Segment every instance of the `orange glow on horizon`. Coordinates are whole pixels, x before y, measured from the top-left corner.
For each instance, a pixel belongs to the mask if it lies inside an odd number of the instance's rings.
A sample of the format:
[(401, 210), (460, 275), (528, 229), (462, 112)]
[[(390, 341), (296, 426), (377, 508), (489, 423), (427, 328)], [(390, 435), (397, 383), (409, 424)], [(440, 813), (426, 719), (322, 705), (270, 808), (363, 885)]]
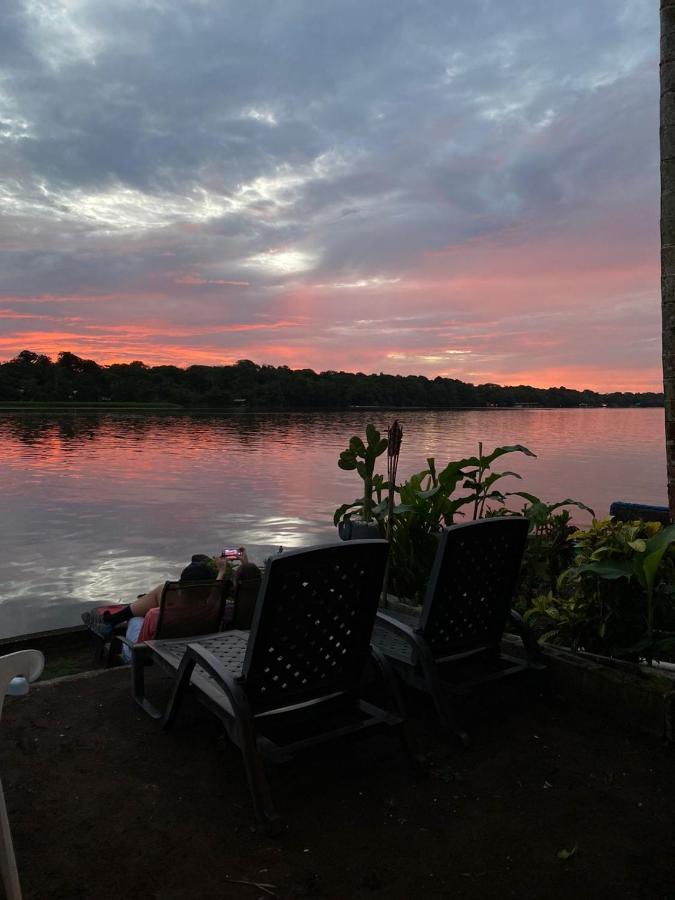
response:
[(8, 359), (26, 348), (56, 358), (63, 349), (106, 365), (140, 360), (150, 366), (229, 365), (240, 359), (289, 368), (456, 378), (464, 382), (616, 391), (662, 391), (662, 374), (659, 364), (659, 263), (657, 253), (624, 237), (621, 222), (610, 224), (600, 236), (594, 231), (532, 236), (530, 226), (514, 227), (495, 237), (480, 237), (419, 255), (406, 272), (347, 273), (313, 284), (310, 275), (271, 285), (226, 280), (174, 269), (151, 278), (152, 290), (126, 287), (120, 294), (54, 294), (3, 297), (0, 321), (18, 329), (0, 336), (0, 355)]
[[(293, 370), (310, 369), (319, 372), (333, 369), (321, 356), (320, 352), (308, 352), (306, 347), (277, 344), (248, 345), (231, 352), (218, 348), (181, 346), (168, 344), (156, 346), (140, 343), (131, 346), (117, 345), (106, 350), (101, 346), (104, 342), (100, 337), (82, 341), (77, 335), (56, 332), (45, 341), (45, 333), (25, 333), (25, 341), (9, 352), (8, 359), (25, 349), (44, 354), (55, 360), (64, 349), (86, 359), (93, 359), (102, 366), (140, 361), (149, 366), (169, 365), (186, 368), (192, 365), (233, 365), (240, 359), (250, 359), (260, 365), (287, 366)], [(395, 366), (384, 367), (374, 362), (368, 366), (339, 366), (336, 371), (371, 374), (412, 374), (423, 375), (431, 380), (437, 376), (457, 379), (477, 385), (490, 383), (506, 386), (524, 385), (538, 388), (563, 387), (578, 390), (588, 389), (601, 393), (662, 391), (662, 372), (656, 368), (629, 373), (625, 369), (615, 373), (599, 367), (581, 366), (558, 366), (535, 370), (522, 369), (508, 374), (485, 370), (473, 372), (469, 378), (442, 365), (423, 372), (397, 372)], [(9, 341), (0, 337), (0, 348), (11, 346)]]

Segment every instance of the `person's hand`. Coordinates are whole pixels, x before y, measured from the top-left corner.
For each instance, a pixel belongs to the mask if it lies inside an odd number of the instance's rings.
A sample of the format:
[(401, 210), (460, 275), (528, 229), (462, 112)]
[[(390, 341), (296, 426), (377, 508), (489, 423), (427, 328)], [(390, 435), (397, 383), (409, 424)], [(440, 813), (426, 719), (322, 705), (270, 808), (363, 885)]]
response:
[(218, 575), (222, 576), (226, 574), (229, 562), (227, 559), (221, 556), (214, 556), (213, 560), (218, 570)]
[(240, 555), (239, 559), (241, 564), (248, 564), (249, 561), (247, 555), (246, 549), (243, 546), (238, 548)]

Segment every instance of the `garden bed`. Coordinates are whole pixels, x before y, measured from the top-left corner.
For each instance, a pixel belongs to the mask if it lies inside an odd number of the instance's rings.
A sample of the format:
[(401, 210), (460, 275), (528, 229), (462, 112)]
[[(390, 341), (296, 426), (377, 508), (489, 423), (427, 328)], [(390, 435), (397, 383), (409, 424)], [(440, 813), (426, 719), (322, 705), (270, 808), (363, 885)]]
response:
[[(673, 721), (675, 713), (675, 673), (648, 667), (611, 660), (604, 661), (560, 647), (544, 644), (542, 648), (550, 669), (552, 690), (589, 712), (598, 712), (611, 718), (618, 724), (664, 738), (669, 741), (675, 741)], [(516, 636), (506, 635), (505, 640), (511, 654), (522, 654), (522, 644)]]

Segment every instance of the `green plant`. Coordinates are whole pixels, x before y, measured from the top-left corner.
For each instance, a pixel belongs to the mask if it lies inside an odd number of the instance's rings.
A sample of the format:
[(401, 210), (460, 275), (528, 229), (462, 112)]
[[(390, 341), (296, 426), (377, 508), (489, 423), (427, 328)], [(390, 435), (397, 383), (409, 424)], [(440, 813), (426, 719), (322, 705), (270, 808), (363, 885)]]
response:
[(567, 499), (549, 504), (534, 495), (524, 491), (511, 492), (510, 496), (517, 496), (527, 501), (517, 514), (527, 517), (529, 524), (529, 533), (524, 558), (518, 600), (520, 607), (526, 608), (535, 596), (550, 591), (554, 588), (561, 573), (572, 565), (574, 550), (570, 540), (576, 529), (572, 524), (569, 506), (589, 512), (594, 518), (595, 512), (581, 501)]
[[(451, 497), (458, 485), (465, 476), (460, 462), (451, 462), (441, 472), (437, 472), (434, 458), (428, 458), (427, 468), (413, 475), (396, 489), (400, 502), (394, 505), (391, 527), (391, 563), (390, 582), (392, 591), (398, 596), (420, 602), (423, 597), (436, 550), (437, 536), (443, 526), (452, 524), (455, 513), (467, 502), (467, 497)], [(386, 504), (379, 504), (375, 510), (376, 516), (383, 516), (386, 512)]]
[[(391, 531), (391, 589), (396, 595), (420, 602), (424, 595), (436, 550), (438, 534), (442, 528), (454, 524), (455, 516), (463, 514), (463, 508), (471, 509), (474, 519), (490, 512), (486, 502), (504, 503), (506, 495), (493, 486), (498, 480), (508, 475), (519, 477), (515, 472), (491, 472), (490, 467), (495, 460), (508, 453), (519, 452), (534, 456), (532, 452), (521, 445), (499, 447), (486, 456), (480, 443), (478, 455), (450, 462), (438, 472), (434, 458), (427, 458), (427, 468), (410, 476), (408, 480), (395, 488), (400, 500), (393, 510), (393, 523)], [(373, 509), (377, 519), (386, 513), (386, 504), (380, 504)]]
[(574, 564), (559, 576), (555, 593), (535, 597), (525, 617), (540, 630), (545, 639), (590, 651), (631, 658), (642, 655), (651, 658), (670, 651), (674, 638), (659, 626), (669, 625), (674, 620), (673, 584), (675, 573), (675, 556), (669, 549), (675, 541), (675, 525), (662, 529), (658, 523), (624, 522), (608, 519), (594, 522), (589, 529), (573, 534)]
[(499, 473), (490, 471), (492, 463), (497, 459), (508, 453), (519, 452), (531, 457), (537, 457), (534, 453), (522, 445), (517, 445), (497, 447), (489, 454), (483, 456), (483, 443), (479, 442), (479, 452), (477, 457), (470, 457), (461, 461), (458, 465), (469, 470), (466, 475), (463, 487), (471, 492), (468, 498), (468, 502), (473, 502), (473, 519), (483, 518), (485, 514), (487, 501), (491, 500), (504, 504), (507, 495), (494, 487), (497, 481), (507, 476), (522, 478), (519, 474), (512, 471), (507, 471)]
[[(570, 579), (578, 579), (586, 574), (609, 581), (626, 578), (633, 586), (639, 585), (646, 599), (645, 617), (646, 627), (645, 638), (649, 640), (653, 637), (657, 604), (657, 591), (658, 577), (663, 575), (666, 567), (673, 574), (672, 556), (669, 565), (662, 568), (665, 554), (675, 541), (675, 524), (662, 529), (658, 523), (620, 523), (610, 521), (609, 526), (622, 545), (623, 554), (617, 552), (616, 546), (604, 544), (597, 546), (597, 530), (583, 533), (577, 537), (577, 545), (580, 551), (574, 567), (569, 574)], [(589, 557), (588, 549), (593, 549)]]
[[(453, 524), (455, 517), (468, 507), (476, 518), (490, 513), (488, 502), (504, 503), (506, 495), (494, 485), (505, 476), (521, 477), (513, 472), (491, 472), (491, 464), (506, 453), (520, 452), (530, 456), (536, 455), (521, 445), (499, 447), (488, 454), (483, 454), (483, 445), (479, 444), (478, 455), (450, 462), (439, 472), (434, 458), (427, 458), (427, 468), (412, 475), (400, 485), (391, 485), (375, 472), (376, 459), (387, 449), (388, 443), (371, 423), (366, 429), (366, 443), (357, 436), (352, 437), (348, 448), (339, 455), (338, 466), (345, 470), (355, 470), (363, 480), (363, 496), (350, 503), (341, 505), (334, 512), (335, 525), (357, 514), (365, 521), (376, 521), (382, 534), (389, 533), (391, 548), (391, 563), (389, 577), (392, 591), (400, 597), (418, 601), (423, 597), (436, 549), (437, 536), (442, 527)], [(398, 500), (391, 505), (387, 492), (397, 495)]]
[(340, 468), (347, 471), (356, 470), (363, 481), (363, 495), (351, 504), (344, 504), (337, 509), (334, 514), (334, 524), (349, 518), (357, 512), (366, 523), (372, 521), (374, 503), (372, 494), (375, 494), (379, 505), (382, 499), (382, 491), (385, 486), (383, 477), (374, 473), (376, 459), (387, 449), (388, 443), (386, 438), (382, 438), (380, 433), (373, 424), (368, 424), (366, 428), (366, 443), (356, 435), (351, 438), (347, 449), (341, 453), (338, 462)]

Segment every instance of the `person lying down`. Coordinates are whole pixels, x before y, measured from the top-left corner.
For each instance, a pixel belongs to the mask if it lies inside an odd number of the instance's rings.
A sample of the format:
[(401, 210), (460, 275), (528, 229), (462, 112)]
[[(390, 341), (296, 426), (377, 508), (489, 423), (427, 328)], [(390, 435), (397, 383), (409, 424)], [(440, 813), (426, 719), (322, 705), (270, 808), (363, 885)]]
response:
[[(83, 623), (92, 631), (104, 638), (110, 637), (121, 625), (128, 624), (125, 631), (127, 639), (134, 643), (154, 638), (156, 633), (160, 603), (165, 584), (163, 581), (145, 593), (138, 595), (132, 603), (101, 607), (83, 612), (81, 616)], [(231, 561), (222, 556), (211, 557), (201, 554), (195, 554), (188, 565), (181, 571), (179, 584), (232, 579), (232, 593), (236, 596), (239, 588), (245, 585), (256, 594), (261, 576), (259, 567), (249, 561), (245, 549), (240, 547), (239, 556), (240, 563), (236, 568), (232, 566)], [(130, 661), (130, 649), (123, 645), (122, 654), (126, 661)], [(248, 627), (250, 622), (239, 622), (236, 627)]]

